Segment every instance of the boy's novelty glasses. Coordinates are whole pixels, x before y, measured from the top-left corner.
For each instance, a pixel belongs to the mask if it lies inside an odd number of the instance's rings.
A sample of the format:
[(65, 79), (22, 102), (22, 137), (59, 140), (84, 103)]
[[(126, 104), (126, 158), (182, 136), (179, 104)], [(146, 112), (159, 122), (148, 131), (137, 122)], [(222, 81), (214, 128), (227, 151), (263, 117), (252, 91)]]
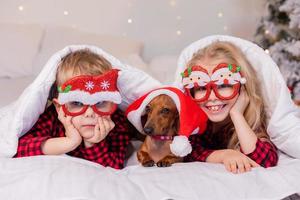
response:
[(91, 107), (95, 113), (101, 116), (110, 115), (115, 112), (116, 108), (117, 110), (117, 105), (111, 102), (107, 101), (105, 101), (99, 102), (93, 105), (84, 105), (83, 103), (76, 101), (71, 101), (73, 102), (68, 102), (62, 105), (62, 108), (66, 115), (72, 116), (76, 116), (81, 115), (87, 111), (88, 107)]

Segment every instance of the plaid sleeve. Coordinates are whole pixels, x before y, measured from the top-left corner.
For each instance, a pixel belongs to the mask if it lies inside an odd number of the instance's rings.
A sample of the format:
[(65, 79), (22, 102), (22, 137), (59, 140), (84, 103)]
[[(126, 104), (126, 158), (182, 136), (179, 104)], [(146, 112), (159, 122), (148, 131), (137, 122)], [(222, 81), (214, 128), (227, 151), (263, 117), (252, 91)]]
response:
[(248, 154), (244, 154), (246, 155), (260, 165), (266, 168), (271, 167), (276, 165), (278, 161), (278, 156), (276, 147), (269, 141), (263, 141), (259, 139), (257, 139), (256, 146), (255, 150), (252, 152)]
[(53, 125), (54, 113), (52, 113), (56, 111), (51, 108), (49, 108), (41, 115), (36, 123), (26, 134), (19, 138), (17, 152), (15, 156), (13, 157), (22, 157), (39, 155), (43, 155), (41, 148), (42, 143), (51, 137), (51, 132)]
[(117, 169), (122, 169), (124, 166), (126, 152), (131, 136), (129, 132), (127, 121), (125, 117), (122, 114), (118, 113), (111, 117), (115, 124), (115, 127), (104, 140), (96, 144), (89, 148), (82, 148), (81, 151), (83, 158), (91, 161), (96, 162), (104, 166), (108, 166)]
[(195, 161), (206, 162), (207, 157), (211, 154), (214, 150), (207, 149), (202, 146), (201, 144), (201, 140), (200, 135), (196, 134), (198, 135), (191, 135), (189, 138), (190, 142), (192, 146), (192, 152), (185, 157), (184, 160), (186, 162), (191, 162)]

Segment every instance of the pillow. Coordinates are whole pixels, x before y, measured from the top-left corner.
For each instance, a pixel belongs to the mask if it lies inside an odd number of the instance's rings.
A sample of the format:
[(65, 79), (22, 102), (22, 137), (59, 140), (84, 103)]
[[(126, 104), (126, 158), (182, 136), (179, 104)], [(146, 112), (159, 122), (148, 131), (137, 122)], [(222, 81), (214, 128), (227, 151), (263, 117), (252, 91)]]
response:
[(119, 57), (119, 60), (123, 63), (127, 64), (134, 67), (135, 68), (139, 69), (149, 74), (151, 73), (149, 68), (148, 67), (147, 63), (142, 59), (140, 55), (136, 54), (129, 54), (131, 55), (127, 55)]
[(34, 77), (32, 76), (23, 76), (25, 77), (13, 78), (0, 78), (0, 89), (1, 93), (0, 104), (0, 108), (5, 106), (14, 101), (20, 96), (22, 92), (34, 79)]
[(74, 28), (68, 27), (50, 27), (52, 26), (46, 28), (45, 35), (43, 39), (41, 49), (34, 63), (34, 74), (38, 74), (41, 70), (47, 61), (54, 53), (68, 45), (79, 44), (98, 46), (116, 57), (123, 57), (127, 55), (134, 54), (140, 54), (142, 47), (142, 43), (137, 41), (131, 40), (127, 38), (123, 37), (113, 36), (107, 35), (103, 35), (92, 33), (85, 32)]
[(40, 25), (20, 24), (0, 24), (0, 77), (17, 77), (29, 75), (32, 73), (32, 68), (33, 62), (38, 50), (43, 33), (43, 29)]
[(177, 63), (177, 59), (178, 57), (174, 55), (166, 55), (164, 56), (159, 56), (152, 59), (149, 65), (149, 70), (154, 77), (155, 78), (160, 81), (164, 84), (171, 84), (174, 80), (174, 72), (176, 69)]

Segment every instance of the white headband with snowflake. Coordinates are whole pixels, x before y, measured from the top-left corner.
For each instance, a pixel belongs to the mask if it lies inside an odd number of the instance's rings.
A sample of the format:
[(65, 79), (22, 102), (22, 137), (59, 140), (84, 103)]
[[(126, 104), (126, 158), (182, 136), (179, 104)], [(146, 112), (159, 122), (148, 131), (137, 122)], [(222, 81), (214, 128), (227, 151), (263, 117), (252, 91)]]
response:
[(74, 102), (72, 101), (80, 102), (86, 105), (93, 105), (99, 102), (104, 101), (108, 101), (113, 102), (117, 104), (121, 103), (121, 96), (118, 90), (117, 85), (118, 74), (119, 70), (113, 69), (103, 74), (98, 76), (82, 75), (74, 77), (64, 83), (62, 86), (58, 87), (58, 93), (59, 91), (58, 99), (58, 103), (62, 105), (68, 102)]

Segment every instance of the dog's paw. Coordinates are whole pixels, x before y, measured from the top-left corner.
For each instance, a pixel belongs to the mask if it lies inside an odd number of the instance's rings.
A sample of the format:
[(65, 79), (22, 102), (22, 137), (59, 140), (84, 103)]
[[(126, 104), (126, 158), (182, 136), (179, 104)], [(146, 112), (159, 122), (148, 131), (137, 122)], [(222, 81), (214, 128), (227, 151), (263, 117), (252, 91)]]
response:
[(169, 167), (173, 164), (167, 161), (161, 160), (163, 161), (159, 161), (156, 163), (157, 167)]
[(150, 167), (154, 166), (155, 162), (153, 160), (149, 160), (147, 161), (142, 163), (143, 166), (146, 167)]

